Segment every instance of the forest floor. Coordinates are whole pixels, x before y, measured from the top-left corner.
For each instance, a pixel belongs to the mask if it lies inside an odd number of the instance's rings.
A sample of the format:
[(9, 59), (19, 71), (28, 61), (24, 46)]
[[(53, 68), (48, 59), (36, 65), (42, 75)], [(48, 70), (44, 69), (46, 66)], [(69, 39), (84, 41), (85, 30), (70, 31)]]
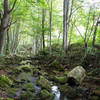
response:
[[(19, 55), (11, 56), (7, 56), (0, 58), (0, 100), (100, 100), (100, 50), (98, 49), (89, 49), (89, 51), (86, 57), (82, 56), (84, 55), (84, 49), (82, 45), (80, 44), (75, 44), (71, 46), (70, 46), (68, 51), (66, 55), (60, 51), (57, 47), (53, 47), (53, 55), (51, 56), (49, 55), (48, 50), (41, 51), (39, 54), (33, 57), (31, 56), (22, 56), (24, 55), (18, 56)], [(77, 66), (83, 66), (83, 67), (86, 71), (86, 76), (84, 80), (81, 85), (75, 86), (69, 86), (67, 82), (67, 75), (69, 71), (70, 71)], [(56, 89), (55, 90), (52, 88), (56, 87)], [(60, 95), (60, 96), (57, 95), (61, 94)]]

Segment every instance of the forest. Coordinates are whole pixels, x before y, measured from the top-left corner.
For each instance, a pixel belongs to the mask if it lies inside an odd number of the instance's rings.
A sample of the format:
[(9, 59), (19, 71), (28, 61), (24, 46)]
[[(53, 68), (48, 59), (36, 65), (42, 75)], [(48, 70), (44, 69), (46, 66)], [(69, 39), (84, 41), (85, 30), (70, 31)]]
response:
[(0, 0), (0, 100), (100, 100), (100, 0)]

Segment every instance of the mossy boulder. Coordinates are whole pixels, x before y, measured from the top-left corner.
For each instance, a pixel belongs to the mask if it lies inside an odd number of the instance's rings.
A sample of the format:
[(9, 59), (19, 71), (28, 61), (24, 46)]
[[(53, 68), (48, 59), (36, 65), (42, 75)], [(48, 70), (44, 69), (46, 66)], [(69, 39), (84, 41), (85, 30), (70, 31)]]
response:
[(34, 92), (35, 90), (34, 85), (32, 83), (28, 83), (24, 85), (23, 90), (28, 91)]
[(31, 68), (30, 67), (26, 67), (26, 66), (21, 69), (26, 72), (31, 72)]
[(42, 100), (54, 100), (54, 94), (51, 93), (44, 89), (44, 91), (43, 89), (40, 93), (40, 96)]
[(31, 63), (31, 60), (23, 60), (25, 61), (21, 61), (20, 64), (23, 65), (30, 63)]
[(40, 73), (39, 72), (39, 70), (40, 69), (37, 68), (33, 69), (33, 75), (36, 74)]
[(21, 93), (20, 100), (33, 100), (34, 96), (34, 94), (32, 92), (28, 91), (26, 92), (22, 94)]
[(100, 97), (98, 96), (94, 96), (93, 95), (92, 100), (100, 100)]
[(41, 88), (46, 89), (50, 91), (51, 87), (51, 86), (50, 82), (45, 78), (46, 77), (40, 76), (40, 78), (37, 83), (37, 85), (43, 87)]
[(16, 92), (19, 90), (16, 88), (9, 88), (7, 91), (8, 95), (11, 97), (15, 97), (16, 96)]
[(22, 82), (22, 83), (26, 81), (30, 81), (30, 77), (33, 75), (30, 73), (21, 72), (23, 73), (19, 74), (19, 77), (18, 75), (17, 80)]
[(24, 72), (22, 71), (27, 72), (31, 72), (31, 65), (29, 64), (25, 64), (27, 65), (22, 65), (17, 67), (15, 70), (17, 72)]
[(68, 77), (68, 81), (66, 81), (70, 84), (68, 85), (76, 85), (81, 84), (85, 77), (86, 77), (86, 71), (85, 70), (82, 66), (78, 66), (76, 67), (69, 72), (67, 76)]
[(67, 81), (67, 77), (65, 76), (61, 76), (57, 77), (56, 75), (55, 80), (56, 82), (62, 84), (66, 83)]
[(76, 91), (75, 89), (71, 87), (66, 84), (67, 85), (64, 85), (60, 87), (60, 91), (69, 98), (73, 98), (77, 96)]
[(5, 88), (8, 87), (12, 85), (13, 81), (5, 75), (0, 75), (0, 86), (1, 88)]

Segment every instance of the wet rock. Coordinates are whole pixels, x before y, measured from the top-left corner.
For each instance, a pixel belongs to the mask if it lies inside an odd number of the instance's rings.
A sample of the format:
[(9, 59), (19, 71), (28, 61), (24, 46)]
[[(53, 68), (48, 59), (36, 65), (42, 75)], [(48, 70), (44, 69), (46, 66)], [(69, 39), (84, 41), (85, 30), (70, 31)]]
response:
[(68, 76), (67, 74), (68, 79), (67, 83), (70, 85), (76, 85), (81, 84), (85, 77), (86, 77), (86, 73), (85, 69), (81, 66), (78, 66), (76, 67), (68, 73)]
[(43, 88), (48, 90), (49, 92), (51, 88), (51, 86), (50, 82), (45, 78), (46, 77), (40, 76), (40, 78), (37, 83), (37, 85), (42, 87)]
[(35, 92), (35, 89), (33, 84), (32, 83), (28, 83), (24, 85), (23, 90), (28, 91)]
[(44, 91), (43, 89), (40, 93), (40, 96), (42, 100), (54, 100), (54, 94), (51, 93), (44, 89)]

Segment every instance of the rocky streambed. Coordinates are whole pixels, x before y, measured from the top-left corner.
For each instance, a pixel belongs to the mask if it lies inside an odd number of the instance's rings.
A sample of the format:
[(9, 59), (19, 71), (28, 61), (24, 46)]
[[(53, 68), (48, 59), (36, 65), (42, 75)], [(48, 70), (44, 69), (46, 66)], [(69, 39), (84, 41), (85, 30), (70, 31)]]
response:
[[(73, 74), (68, 74), (69, 72), (77, 75), (78, 72), (76, 71), (73, 72), (71, 68), (71, 70), (64, 69), (64, 71), (61, 67), (61, 69), (52, 69), (48, 70), (48, 67), (46, 67), (47, 65), (42, 65), (39, 63), (39, 59), (20, 59), (20, 61), (18, 57), (18, 62), (16, 59), (15, 63), (10, 59), (12, 58), (7, 58), (4, 65), (3, 64), (1, 65), (0, 74), (0, 98), (2, 98), (2, 100), (99, 100), (100, 96), (100, 87), (99, 82), (100, 84), (99, 78), (92, 77), (94, 73), (93, 71), (88, 73), (88, 74), (89, 75), (85, 76), (84, 73), (79, 75), (81, 76), (77, 79), (75, 75), (74, 79), (70, 77), (68, 80), (68, 76), (71, 76)], [(80, 79), (81, 77), (85, 77), (86, 78), (84, 79)], [(46, 66), (44, 67), (42, 66)], [(75, 78), (76, 80), (74, 80)], [(55, 63), (54, 64), (55, 66)]]

